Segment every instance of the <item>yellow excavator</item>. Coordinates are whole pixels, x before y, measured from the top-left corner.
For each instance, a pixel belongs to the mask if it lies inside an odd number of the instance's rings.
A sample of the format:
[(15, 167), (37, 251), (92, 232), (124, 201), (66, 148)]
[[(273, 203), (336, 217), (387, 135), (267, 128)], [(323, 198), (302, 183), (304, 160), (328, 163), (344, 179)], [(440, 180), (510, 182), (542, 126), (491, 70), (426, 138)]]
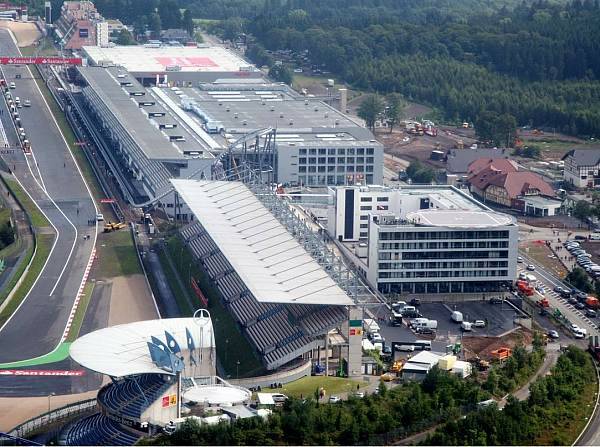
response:
[(126, 223), (122, 222), (115, 223), (109, 222), (104, 226), (104, 228), (103, 233), (108, 233), (119, 230), (126, 227), (127, 225)]

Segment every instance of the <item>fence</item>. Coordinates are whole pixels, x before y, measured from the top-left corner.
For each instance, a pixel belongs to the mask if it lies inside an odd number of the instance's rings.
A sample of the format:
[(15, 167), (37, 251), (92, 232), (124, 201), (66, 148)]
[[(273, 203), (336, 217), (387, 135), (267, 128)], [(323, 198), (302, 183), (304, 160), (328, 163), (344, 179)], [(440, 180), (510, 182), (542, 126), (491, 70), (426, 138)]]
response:
[(97, 407), (97, 400), (93, 398), (87, 400), (81, 401), (61, 407), (31, 419), (12, 429), (8, 434), (14, 436), (22, 438), (35, 431), (50, 424), (54, 423), (75, 415), (91, 412)]

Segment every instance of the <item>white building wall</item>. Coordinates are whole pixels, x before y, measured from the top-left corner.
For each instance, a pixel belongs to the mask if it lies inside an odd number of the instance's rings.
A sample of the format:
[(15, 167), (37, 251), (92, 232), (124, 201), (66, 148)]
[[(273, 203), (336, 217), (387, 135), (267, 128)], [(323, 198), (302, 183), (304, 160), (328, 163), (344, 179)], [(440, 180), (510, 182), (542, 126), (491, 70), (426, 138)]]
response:
[(107, 46), (109, 43), (109, 33), (108, 24), (106, 21), (96, 22), (96, 41), (97, 39), (96, 46)]

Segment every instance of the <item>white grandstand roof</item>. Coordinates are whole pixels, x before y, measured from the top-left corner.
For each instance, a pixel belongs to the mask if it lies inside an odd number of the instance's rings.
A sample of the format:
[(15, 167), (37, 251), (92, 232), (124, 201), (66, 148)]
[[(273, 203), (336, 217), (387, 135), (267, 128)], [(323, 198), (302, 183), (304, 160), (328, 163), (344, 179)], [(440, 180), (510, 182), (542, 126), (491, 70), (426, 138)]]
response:
[(178, 192), (251, 292), (259, 302), (287, 303), (292, 304), (348, 305), (354, 304), (350, 298), (245, 185), (239, 182), (175, 179), (170, 180)]
[(135, 322), (109, 327), (89, 333), (77, 339), (70, 347), (69, 351), (71, 358), (87, 369), (103, 374), (115, 377), (149, 373), (170, 374), (159, 367), (152, 361), (147, 343), (154, 336), (166, 344), (165, 330), (169, 332), (175, 339), (182, 350), (187, 350), (186, 327), (190, 330), (196, 349), (202, 347), (206, 348), (214, 346), (214, 338), (211, 319), (204, 318), (200, 320), (201, 325), (192, 318), (173, 318)]

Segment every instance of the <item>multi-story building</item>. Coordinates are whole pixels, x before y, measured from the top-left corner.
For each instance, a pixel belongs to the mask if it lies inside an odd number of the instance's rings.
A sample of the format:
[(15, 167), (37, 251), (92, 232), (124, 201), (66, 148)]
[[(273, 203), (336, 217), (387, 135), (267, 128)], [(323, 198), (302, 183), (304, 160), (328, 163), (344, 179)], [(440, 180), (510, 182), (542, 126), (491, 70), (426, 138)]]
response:
[(578, 188), (596, 187), (600, 185), (600, 148), (591, 148), (589, 149), (575, 149), (571, 150), (564, 155), (562, 159), (564, 162), (564, 181)]
[(369, 283), (384, 293), (466, 293), (502, 290), (515, 277), (518, 246), (518, 227), (513, 217), (493, 211), (466, 193), (450, 186), (410, 186), (393, 189), (379, 186), (338, 188), (332, 190), (333, 202), (328, 222), (330, 234), (340, 241), (359, 242), (356, 251), (358, 266)]
[(109, 44), (109, 32), (108, 25), (104, 19), (96, 9), (94, 5), (91, 1), (65, 1), (62, 5), (61, 10), (61, 14), (55, 24), (55, 31), (59, 41), (65, 49), (80, 49), (84, 46), (104, 46)]

